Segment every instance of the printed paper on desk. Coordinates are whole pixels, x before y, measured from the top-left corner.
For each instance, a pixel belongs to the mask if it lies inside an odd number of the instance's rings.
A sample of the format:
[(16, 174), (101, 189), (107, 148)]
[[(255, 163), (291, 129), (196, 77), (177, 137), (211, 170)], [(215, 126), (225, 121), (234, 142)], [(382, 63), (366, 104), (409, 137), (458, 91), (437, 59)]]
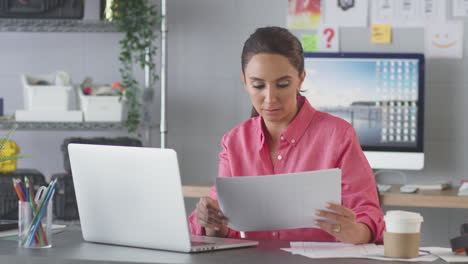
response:
[(316, 227), (313, 221), (319, 218), (315, 214), (315, 209), (325, 209), (326, 203), (331, 202), (341, 204), (341, 169), (329, 169), (317, 171), (275, 175), (217, 178), (216, 185), (220, 207), (222, 211), (229, 220), (228, 227), (240, 231), (254, 231), (277, 230)]

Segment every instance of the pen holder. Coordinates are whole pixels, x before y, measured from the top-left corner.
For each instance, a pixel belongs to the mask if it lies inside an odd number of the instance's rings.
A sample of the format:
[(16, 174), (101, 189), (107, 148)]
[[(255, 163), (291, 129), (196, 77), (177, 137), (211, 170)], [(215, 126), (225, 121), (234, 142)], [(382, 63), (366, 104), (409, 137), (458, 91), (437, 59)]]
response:
[(53, 214), (52, 211), (52, 200), (45, 204), (44, 204), (41, 209), (40, 204), (35, 204), (23, 201), (19, 201), (18, 208), (19, 212), (18, 217), (18, 246), (24, 248), (50, 248), (52, 245), (52, 240), (51, 231)]

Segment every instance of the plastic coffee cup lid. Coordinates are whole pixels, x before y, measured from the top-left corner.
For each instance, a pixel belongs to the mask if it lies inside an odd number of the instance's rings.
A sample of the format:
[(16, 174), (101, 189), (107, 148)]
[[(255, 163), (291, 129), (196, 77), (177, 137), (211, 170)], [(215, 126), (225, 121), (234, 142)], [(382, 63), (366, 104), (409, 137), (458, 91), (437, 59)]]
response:
[(420, 213), (406, 211), (398, 210), (389, 210), (391, 211), (387, 211), (385, 217), (385, 221), (406, 221), (423, 222), (423, 218)]

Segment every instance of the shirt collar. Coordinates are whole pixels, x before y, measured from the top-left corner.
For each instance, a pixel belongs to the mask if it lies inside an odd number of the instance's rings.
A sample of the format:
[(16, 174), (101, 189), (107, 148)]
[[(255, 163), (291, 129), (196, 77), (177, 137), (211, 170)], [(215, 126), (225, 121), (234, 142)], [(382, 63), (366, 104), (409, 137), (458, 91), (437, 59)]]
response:
[[(286, 140), (291, 144), (297, 144), (300, 140), (304, 134), (310, 123), (316, 111), (310, 104), (308, 100), (303, 96), (298, 96), (297, 99), (299, 105), (302, 105), (297, 114), (291, 122), (286, 129), (281, 135)], [(261, 116), (257, 116), (255, 121), (258, 133), (259, 140), (258, 141), (258, 150), (260, 151), (264, 144), (266, 139), (265, 134), (266, 128), (262, 119)]]

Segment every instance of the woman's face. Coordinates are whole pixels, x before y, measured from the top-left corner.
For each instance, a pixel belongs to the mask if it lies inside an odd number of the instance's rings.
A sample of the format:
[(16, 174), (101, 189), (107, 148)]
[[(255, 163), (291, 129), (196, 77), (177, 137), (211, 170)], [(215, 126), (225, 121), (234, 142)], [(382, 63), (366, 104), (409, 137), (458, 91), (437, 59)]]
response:
[(297, 100), (296, 96), (300, 90), (300, 88), (305, 76), (304, 71), (300, 76), (296, 68), (292, 66), (288, 59), (284, 56), (275, 54), (260, 53), (253, 56), (245, 67), (244, 72), (242, 76), (245, 88), (249, 95), (252, 103), (257, 112), (263, 117), (265, 121), (271, 122), (288, 123), (293, 119), (297, 111)]

